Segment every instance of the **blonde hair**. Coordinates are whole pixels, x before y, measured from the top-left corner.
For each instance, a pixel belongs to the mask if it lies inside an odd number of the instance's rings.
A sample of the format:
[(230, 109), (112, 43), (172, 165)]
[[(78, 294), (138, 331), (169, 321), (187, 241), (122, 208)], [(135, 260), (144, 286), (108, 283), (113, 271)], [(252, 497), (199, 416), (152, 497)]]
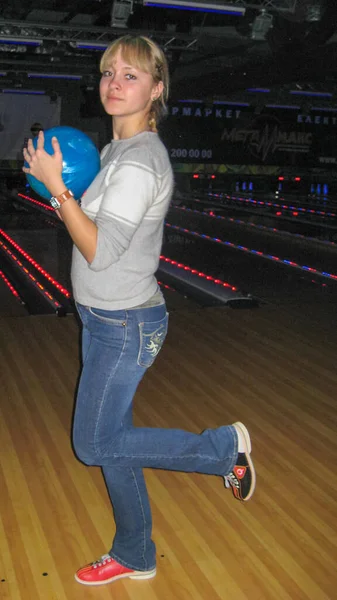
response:
[(155, 84), (163, 82), (163, 90), (159, 96), (153, 100), (152, 107), (149, 114), (149, 126), (152, 131), (157, 131), (157, 124), (167, 111), (166, 103), (168, 98), (169, 88), (169, 73), (167, 61), (165, 55), (158, 45), (149, 38), (145, 36), (138, 36), (126, 35), (114, 41), (105, 51), (101, 58), (100, 65), (100, 72), (102, 73), (110, 67), (113, 59), (120, 49), (123, 59), (131, 65), (151, 75)]

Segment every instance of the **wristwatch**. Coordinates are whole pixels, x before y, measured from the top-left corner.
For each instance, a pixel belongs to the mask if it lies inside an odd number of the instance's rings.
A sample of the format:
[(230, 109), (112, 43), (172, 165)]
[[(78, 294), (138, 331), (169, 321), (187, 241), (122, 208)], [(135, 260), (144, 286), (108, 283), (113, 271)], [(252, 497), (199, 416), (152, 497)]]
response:
[(51, 205), (55, 210), (60, 208), (64, 202), (70, 198), (75, 196), (74, 195), (71, 190), (67, 189), (66, 191), (61, 194), (57, 196), (51, 197), (50, 202)]

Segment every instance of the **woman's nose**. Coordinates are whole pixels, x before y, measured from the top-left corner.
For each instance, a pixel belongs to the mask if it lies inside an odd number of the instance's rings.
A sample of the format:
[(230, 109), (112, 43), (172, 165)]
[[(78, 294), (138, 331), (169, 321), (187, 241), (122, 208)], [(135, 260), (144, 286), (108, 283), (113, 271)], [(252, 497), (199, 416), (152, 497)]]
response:
[(120, 80), (119, 76), (116, 74), (110, 79), (109, 83), (109, 87), (118, 88), (119, 88), (121, 83)]

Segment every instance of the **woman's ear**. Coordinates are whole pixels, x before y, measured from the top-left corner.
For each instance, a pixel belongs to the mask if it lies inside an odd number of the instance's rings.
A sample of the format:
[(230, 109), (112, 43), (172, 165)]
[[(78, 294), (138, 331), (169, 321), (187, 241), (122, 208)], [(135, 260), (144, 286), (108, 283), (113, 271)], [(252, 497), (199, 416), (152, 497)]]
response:
[(164, 88), (164, 85), (162, 81), (160, 81), (156, 84), (155, 84), (153, 88), (151, 97), (152, 101), (154, 101), (158, 99), (162, 93)]

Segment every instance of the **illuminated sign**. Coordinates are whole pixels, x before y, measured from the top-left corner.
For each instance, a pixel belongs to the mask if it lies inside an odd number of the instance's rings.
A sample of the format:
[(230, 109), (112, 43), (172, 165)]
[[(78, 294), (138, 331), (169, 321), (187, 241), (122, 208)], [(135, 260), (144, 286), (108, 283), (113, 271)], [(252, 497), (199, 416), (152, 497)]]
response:
[(312, 125), (337, 125), (337, 115), (336, 117), (317, 115), (310, 115), (298, 114), (297, 117), (297, 123), (307, 124)]
[(222, 141), (233, 143), (241, 143), (248, 146), (252, 154), (260, 158), (264, 161), (267, 159), (268, 155), (277, 152), (309, 152), (312, 142), (312, 133), (293, 131), (286, 132), (281, 130), (278, 125), (274, 125), (266, 124), (263, 129), (239, 129), (235, 128), (229, 129), (224, 129), (221, 136)]
[(208, 107), (208, 106), (199, 107), (191, 106), (173, 106), (169, 108), (169, 115), (173, 116), (186, 117), (208, 118), (211, 117), (218, 119), (239, 119), (241, 114), (241, 109), (225, 108), (219, 108), (212, 106)]
[(175, 102), (170, 106), (167, 120), (163, 120), (161, 134), (170, 154), (171, 159), (176, 163), (191, 163), (196, 162), (214, 164), (253, 164), (312, 167), (318, 165), (329, 165), (333, 166), (337, 164), (337, 143), (335, 137), (337, 122), (337, 106), (335, 113), (331, 108), (329, 113), (316, 109), (306, 114), (299, 111), (267, 111), (258, 112), (251, 106), (244, 106), (205, 103), (195, 100)]

